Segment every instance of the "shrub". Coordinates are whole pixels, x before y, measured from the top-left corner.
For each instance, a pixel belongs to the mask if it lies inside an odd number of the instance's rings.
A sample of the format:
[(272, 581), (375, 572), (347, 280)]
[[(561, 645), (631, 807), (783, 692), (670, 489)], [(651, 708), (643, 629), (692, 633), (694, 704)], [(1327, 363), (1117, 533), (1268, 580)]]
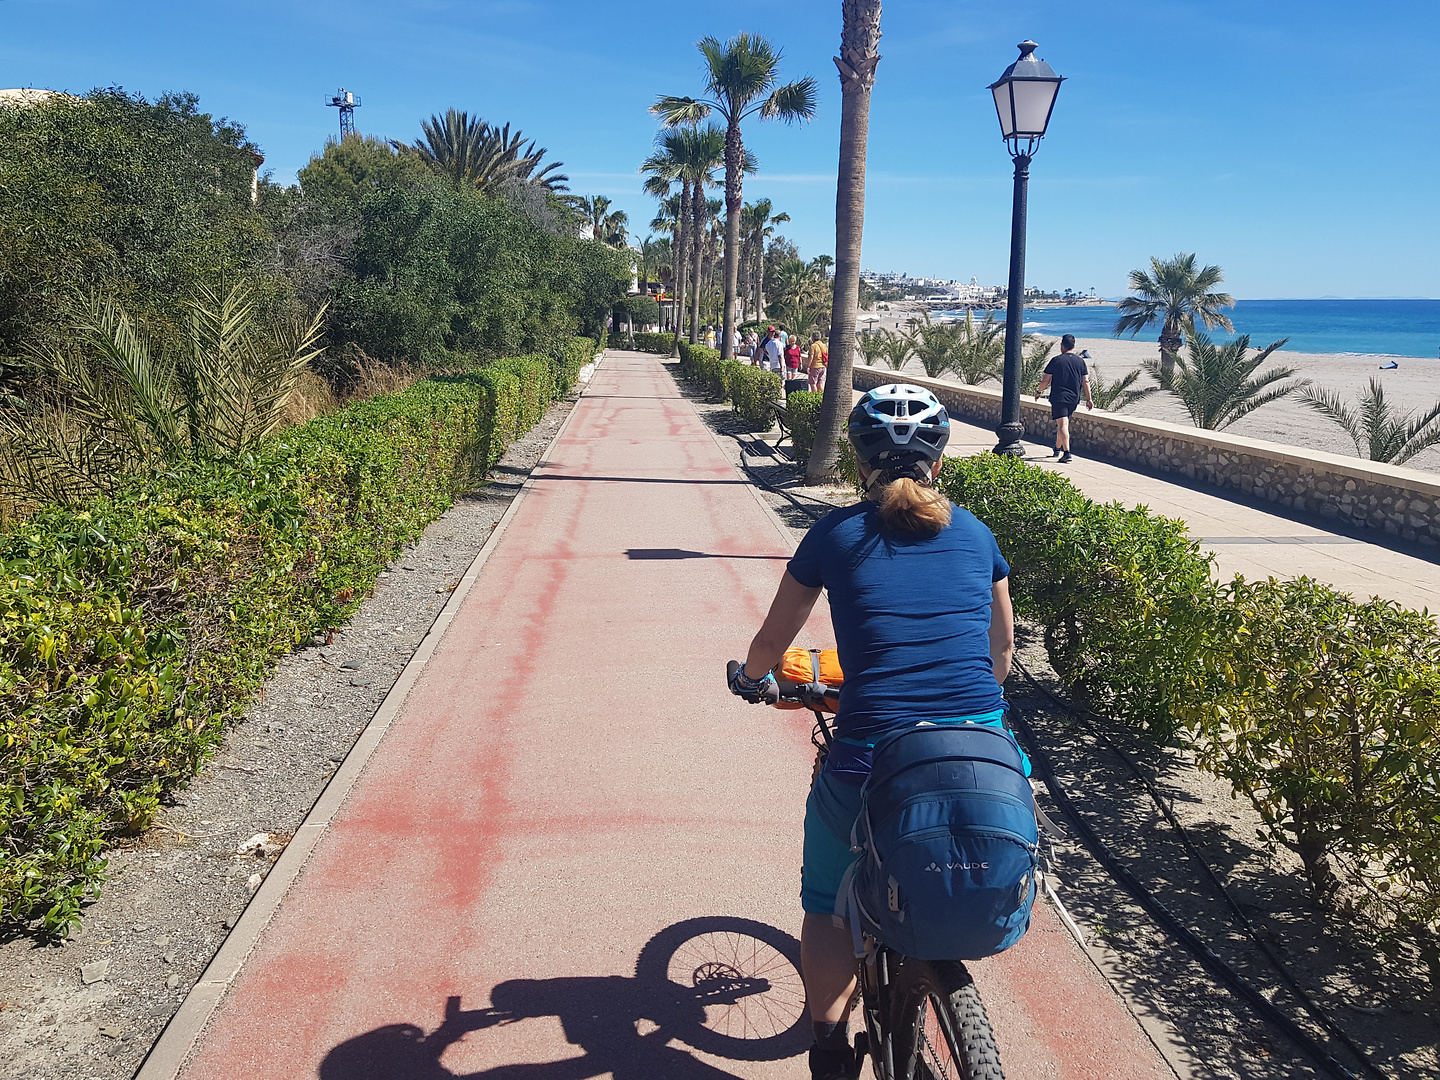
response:
[(668, 356), (672, 351), (675, 340), (673, 333), (660, 333), (638, 332), (634, 334), (634, 348), (638, 351), (653, 353)]
[(736, 410), (752, 431), (768, 432), (774, 423), (774, 406), (781, 395), (782, 385), (780, 375), (735, 360), (723, 361), (726, 391)]
[(479, 478), (534, 415), (552, 379), (549, 362), (524, 357), (465, 374), (422, 380), (400, 393), (380, 395), (272, 437), (257, 454), (239, 460), (180, 461), (163, 473), (141, 477), (80, 509), (44, 508), (0, 540), (0, 738), (6, 747), (0, 774), (0, 919), (62, 933), (78, 920), (81, 901), (97, 891), (104, 865), (99, 855), (109, 837), (145, 828), (165, 793), (185, 784), (280, 656), (306, 637), (349, 617), (390, 557)]
[(575, 388), (580, 370), (594, 361), (597, 351), (596, 341), (587, 337), (576, 337), (571, 340), (558, 364), (555, 379), (556, 398), (568, 396)]
[(823, 393), (810, 391), (790, 393), (786, 398), (787, 418), (790, 429), (792, 446), (797, 460), (808, 461), (813, 444), (816, 426), (823, 401)]
[(1292, 844), (1302, 860), (1315, 895), (1329, 899), (1345, 884), (1359, 905), (1423, 925), (1440, 919), (1440, 676), (1440, 635), (1431, 616), (1378, 599), (1363, 604), (1309, 579), (1248, 583), (1238, 578), (1222, 589), (1229, 619), (1228, 633), (1208, 635), (1201, 650), (1204, 693), (1180, 696), (1175, 708), (1193, 730), (1202, 763), (1248, 797), (1262, 817), (1269, 839)]
[(1012, 568), (1011, 587), (1017, 612), (1042, 624), (1050, 661), (1083, 702), (1162, 741), (1183, 735), (1202, 763), (1255, 803), (1271, 839), (1291, 844), (1303, 860), (1316, 897), (1354, 903), (1385, 916), (1375, 924), (1401, 929), (1435, 925), (1440, 913), (1440, 632), (1431, 616), (1379, 600), (1363, 603), (1310, 580), (1214, 583), (1208, 562), (1180, 523), (1116, 504), (1095, 505), (1062, 477), (1014, 459), (987, 454), (946, 463), (939, 486), (989, 525)]
[(721, 400), (725, 400), (725, 386), (719, 351), (700, 345), (691, 345), (681, 340), (679, 349), (681, 373), (701, 383), (712, 396)]

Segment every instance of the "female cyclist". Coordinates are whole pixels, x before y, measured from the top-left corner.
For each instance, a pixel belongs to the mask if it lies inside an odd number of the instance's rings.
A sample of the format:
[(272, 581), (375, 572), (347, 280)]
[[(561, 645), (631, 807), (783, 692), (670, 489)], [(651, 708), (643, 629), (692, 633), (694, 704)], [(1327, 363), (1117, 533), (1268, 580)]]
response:
[(882, 735), (923, 721), (1002, 723), (1004, 704), (1001, 686), (1009, 671), (1013, 647), (1013, 617), (1008, 588), (1009, 569), (988, 527), (933, 489), (950, 431), (946, 411), (931, 393), (914, 385), (890, 384), (864, 393), (849, 417), (848, 436), (857, 453), (866, 500), (831, 513), (811, 527), (789, 563), (766, 618), (729, 688), (750, 701), (766, 695), (773, 683), (772, 671), (805, 623), (822, 589), (827, 590), (844, 682), (835, 723), (836, 739), (806, 804), (802, 874), (802, 971), (816, 1039), (808, 1058), (813, 1079), (836, 1080), (856, 1076), (859, 1064), (848, 1037), (848, 1006), (855, 987), (855, 961), (850, 931), (833, 917), (840, 880), (854, 857), (849, 842), (874, 744)]

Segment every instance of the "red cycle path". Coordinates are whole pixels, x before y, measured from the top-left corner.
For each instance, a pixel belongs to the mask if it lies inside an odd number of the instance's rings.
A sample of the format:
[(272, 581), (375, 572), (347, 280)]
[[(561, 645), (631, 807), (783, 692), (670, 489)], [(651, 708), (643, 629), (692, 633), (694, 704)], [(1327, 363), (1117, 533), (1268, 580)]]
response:
[[(752, 1061), (742, 1041), (694, 1050), (681, 1036), (699, 1009), (636, 977), (637, 955), (668, 926), (702, 916), (748, 919), (797, 935), (800, 827), (812, 756), (804, 715), (744, 706), (723, 691), (723, 660), (741, 654), (765, 612), (789, 550), (785, 539), (655, 356), (609, 353), (399, 714), (276, 912), (183, 1071), (197, 1080), (496, 1078), (806, 1077), (803, 1057)], [(1039, 909), (1035, 929), (1010, 953), (975, 967), (1011, 1078), (1156, 1078), (1170, 1075), (1130, 1015), (1048, 912)], [(807, 629), (807, 643), (832, 640), (823, 610)], [(710, 1006), (712, 1027), (735, 1014)]]

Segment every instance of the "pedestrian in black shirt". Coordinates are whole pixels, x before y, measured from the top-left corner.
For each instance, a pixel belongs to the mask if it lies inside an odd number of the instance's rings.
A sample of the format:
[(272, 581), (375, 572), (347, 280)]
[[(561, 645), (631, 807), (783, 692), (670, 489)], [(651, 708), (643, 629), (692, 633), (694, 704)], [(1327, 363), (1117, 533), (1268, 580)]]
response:
[(1084, 359), (1072, 351), (1076, 340), (1073, 334), (1065, 334), (1061, 340), (1062, 353), (1049, 361), (1039, 388), (1041, 394), (1049, 387), (1053, 419), (1056, 423), (1056, 444), (1053, 456), (1059, 456), (1060, 463), (1071, 462), (1069, 419), (1079, 404), (1082, 394), (1087, 408), (1093, 409), (1094, 405), (1088, 378), (1088, 369)]

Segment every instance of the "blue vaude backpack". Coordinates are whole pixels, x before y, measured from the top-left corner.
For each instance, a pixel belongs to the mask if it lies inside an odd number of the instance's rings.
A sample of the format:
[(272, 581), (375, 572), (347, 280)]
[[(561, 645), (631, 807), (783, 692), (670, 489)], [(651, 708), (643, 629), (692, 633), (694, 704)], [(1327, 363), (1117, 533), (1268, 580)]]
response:
[(837, 898), (837, 913), (849, 918), (858, 944), (863, 931), (903, 955), (925, 960), (971, 960), (991, 956), (1012, 946), (1029, 928), (1039, 861), (1036, 808), (1018, 745), (1004, 728), (974, 723), (933, 725), (925, 723), (890, 736), (874, 746), (872, 771), (862, 790), (862, 807), (852, 834), (852, 845), (860, 854)]

